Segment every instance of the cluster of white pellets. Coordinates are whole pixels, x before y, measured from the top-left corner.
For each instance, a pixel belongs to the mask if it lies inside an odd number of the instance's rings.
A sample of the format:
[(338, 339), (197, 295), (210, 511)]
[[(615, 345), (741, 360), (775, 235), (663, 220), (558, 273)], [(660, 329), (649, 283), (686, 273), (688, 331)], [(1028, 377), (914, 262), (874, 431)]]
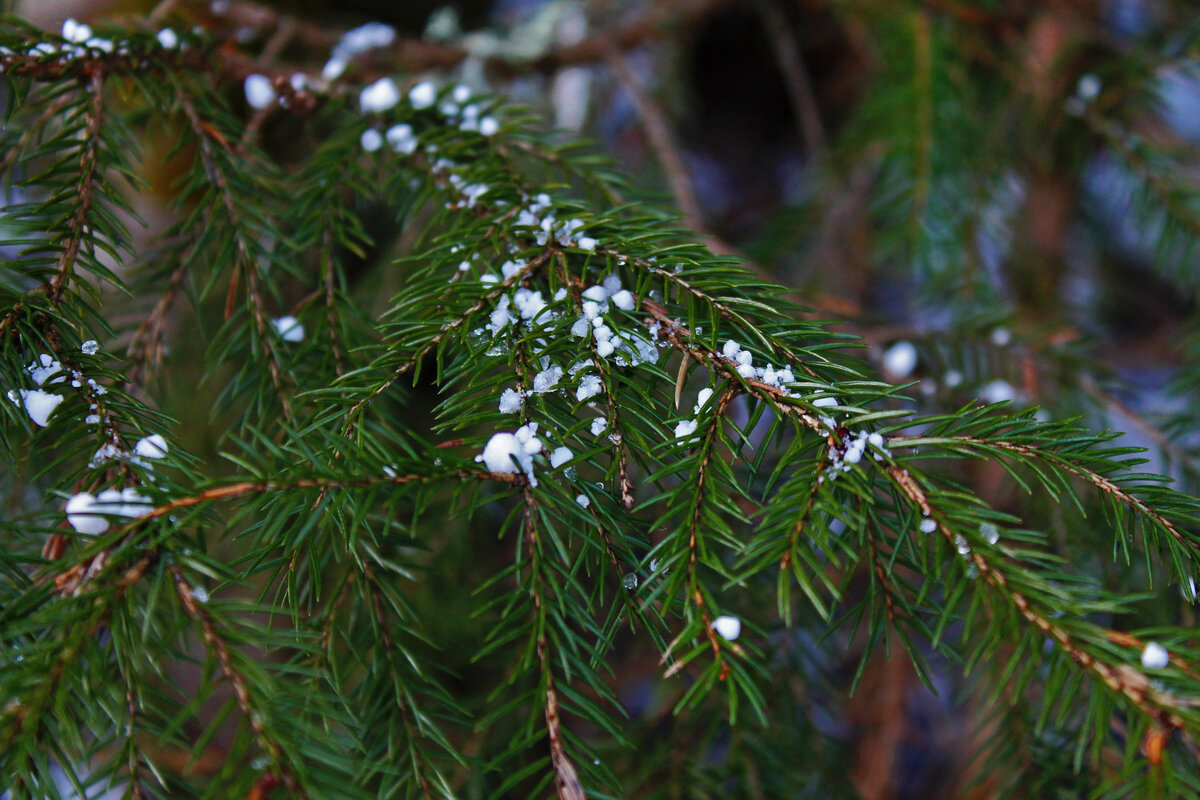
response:
[(757, 380), (770, 386), (782, 389), (795, 380), (792, 370), (786, 366), (777, 369), (771, 363), (764, 367), (755, 367), (753, 355), (749, 350), (745, 349), (735, 340), (729, 340), (724, 343), (721, 355), (740, 376), (749, 380)]
[[(605, 359), (620, 367), (634, 367), (658, 360), (658, 347), (634, 326), (624, 324), (637, 304), (633, 293), (623, 287), (620, 277), (614, 272), (595, 285), (584, 288), (576, 299), (566, 288), (561, 288), (548, 300), (541, 291), (521, 286), (499, 295), (488, 314), (487, 325), (471, 331), (476, 340), (490, 344), (489, 354), (503, 355), (511, 351), (514, 341), (534, 333), (532, 358), (536, 368), (528, 384), (504, 388), (498, 399), (498, 410), (504, 414), (524, 413), (530, 398), (539, 395), (557, 395), (576, 403), (589, 403), (604, 392), (604, 381), (596, 369)], [(534, 484), (535, 457), (544, 450), (541, 441), (548, 434), (543, 430), (535, 445), (519, 441), (520, 431), (536, 425), (531, 423), (516, 432), (494, 434), (476, 459), (494, 472), (518, 472), (526, 474)], [(585, 345), (570, 362), (556, 363), (547, 352), (556, 330), (550, 326), (569, 314), (578, 315), (569, 332)], [(485, 286), (518, 279), (529, 264), (523, 259), (513, 257), (500, 266), (501, 277), (487, 272), (479, 280)], [(594, 416), (587, 429), (594, 438), (609, 432), (609, 420), (603, 416)], [(548, 460), (555, 469), (571, 459), (571, 451), (564, 446), (555, 449)], [(533, 201), (542, 211), (549, 206), (549, 199), (544, 196)], [(608, 435), (615, 445), (622, 440), (615, 430)]]
[(481, 454), (475, 457), (475, 461), (484, 465), (489, 472), (501, 474), (525, 474), (531, 486), (537, 487), (538, 481), (534, 472), (535, 460), (548, 461), (551, 469), (558, 469), (569, 462), (574, 456), (571, 450), (564, 446), (556, 447), (546, 459), (543, 455), (546, 449), (540, 436), (538, 423), (532, 421), (512, 432), (496, 432), (487, 442)]
[[(0, 47), (0, 57), (22, 56), (35, 58), (40, 61), (52, 59), (64, 64), (74, 60), (108, 55), (131, 56), (138, 52), (145, 52), (145, 46), (133, 40), (116, 40), (95, 35), (91, 26), (68, 17), (62, 24), (60, 40), (38, 42), (23, 51), (17, 51), (7, 47)], [(155, 33), (155, 42), (164, 50), (177, 50), (186, 46), (175, 31), (170, 28), (164, 28)]]
[(830, 447), (828, 455), (829, 463), (827, 474), (830, 479), (836, 478), (840, 473), (848, 472), (863, 460), (864, 456), (869, 455), (876, 461), (883, 461), (891, 456), (883, 435), (877, 432), (859, 431), (858, 433), (846, 432), (837, 445)]
[[(53, 413), (64, 400), (64, 396), (49, 390), (69, 387), (78, 391), (89, 400), (89, 413), (82, 419), (86, 425), (98, 425), (102, 422), (100, 405), (96, 398), (107, 394), (107, 389), (93, 379), (85, 377), (81, 371), (64, 366), (51, 355), (42, 353), (25, 367), (31, 381), (39, 388), (10, 390), (7, 394), (10, 401), (24, 409), (34, 423), (41, 427), (47, 426)], [(98, 468), (110, 462), (120, 460), (140, 467), (151, 467), (150, 461), (166, 457), (170, 446), (161, 434), (151, 434), (137, 441), (131, 451), (124, 451), (115, 438), (101, 445), (93, 454), (89, 461), (89, 468)], [(99, 352), (99, 344), (94, 340), (87, 340), (80, 346), (81, 354), (92, 356)]]
[[(478, 102), (472, 102), (473, 94), (471, 88), (461, 84), (444, 93), (439, 103), (439, 90), (432, 82), (423, 81), (411, 87), (407, 94), (407, 102), (413, 112), (423, 112), (430, 108), (442, 116), (442, 124), (458, 127), (460, 131), (477, 133), (488, 138), (499, 132), (500, 124), (496, 118), (485, 112), (485, 106)], [(419, 136), (410, 123), (397, 123), (383, 129), (372, 126), (362, 133), (360, 143), (365, 151), (374, 152), (382, 148), (385, 142), (396, 153), (411, 155), (417, 151), (420, 145)], [(383, 77), (364, 87), (359, 94), (359, 107), (364, 114), (381, 115), (399, 105), (404, 97), (400, 88), (391, 77)], [(453, 164), (441, 160), (438, 165), (444, 170)], [(427, 149), (432, 156), (437, 151), (431, 144)], [(450, 180), (455, 183), (456, 178), (452, 176)]]
[[(53, 389), (64, 389), (69, 378), (71, 388), (79, 390), (88, 397), (91, 409), (84, 422), (88, 424), (96, 424), (100, 422), (99, 407), (94, 398), (106, 394), (108, 390), (93, 379), (86, 378), (78, 369), (65, 369), (59, 361), (49, 354), (42, 353), (26, 366), (26, 371), (36, 388), (24, 388), (9, 390), (6, 397), (15, 405), (24, 410), (34, 424), (40, 427), (49, 425), (50, 418), (65, 398)], [(81, 345), (81, 352), (85, 355), (93, 355), (100, 349), (96, 340), (88, 340)]]
[(68, 522), (79, 533), (92, 536), (104, 533), (109, 527), (111, 518), (128, 519), (135, 519), (144, 515), (153, 509), (153, 504), (149, 498), (142, 495), (133, 488), (127, 488), (122, 490), (107, 489), (94, 496), (87, 492), (75, 494), (67, 500), (65, 507)]

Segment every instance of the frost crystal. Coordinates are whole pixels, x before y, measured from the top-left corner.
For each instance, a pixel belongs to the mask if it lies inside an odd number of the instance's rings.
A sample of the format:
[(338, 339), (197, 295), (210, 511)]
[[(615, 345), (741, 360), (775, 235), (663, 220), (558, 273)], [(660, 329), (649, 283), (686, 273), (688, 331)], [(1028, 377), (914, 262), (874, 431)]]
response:
[(499, 128), (499, 124), (493, 117), (487, 116), (480, 120), (478, 124), (478, 129), (480, 134), (486, 137), (492, 136), (498, 132)]
[(87, 340), (81, 344), (81, 352), (85, 355), (95, 355), (99, 349), (99, 343), (95, 340)]
[(476, 457), (477, 462), (482, 462), (489, 471), (496, 473), (516, 473), (520, 467), (512, 459), (523, 452), (515, 435), (511, 433), (497, 433), (490, 438), (481, 455)]
[(305, 330), (295, 317), (289, 316), (282, 317), (272, 320), (272, 325), (275, 327), (276, 331), (285, 342), (295, 343), (303, 341), (305, 334)]
[(347, 62), (344, 58), (333, 57), (327, 61), (322, 70), (322, 78), (326, 81), (333, 81), (340, 77), (344, 72), (347, 66)]
[(916, 349), (910, 342), (902, 340), (894, 344), (884, 353), (883, 364), (885, 371), (898, 378), (904, 378), (911, 374), (917, 364), (918, 356)]
[(158, 434), (153, 434), (139, 440), (135, 446), (135, 453), (139, 456), (146, 458), (157, 459), (165, 458), (169, 450), (168, 444), (164, 437)]
[(507, 388), (502, 394), (499, 403), (499, 411), (502, 413), (516, 413), (520, 411), (523, 405), (523, 399), (520, 393), (511, 388)]
[(1144, 668), (1149, 669), (1161, 669), (1166, 667), (1169, 662), (1169, 653), (1166, 648), (1155, 642), (1147, 643), (1141, 655), (1141, 663)]
[(1000, 532), (996, 525), (988, 522), (980, 523), (979, 530), (981, 535), (988, 544), (993, 545), (997, 544), (1000, 538)]
[(360, 94), (360, 105), (363, 112), (381, 112), (392, 108), (399, 102), (400, 96), (399, 90), (392, 79), (386, 77), (378, 80), (363, 89)]
[(1102, 84), (1099, 78), (1094, 74), (1088, 73), (1080, 77), (1078, 82), (1076, 92), (1079, 98), (1085, 101), (1091, 101), (1099, 94)]
[(590, 427), (591, 432), (593, 436), (598, 436), (603, 433), (607, 426), (607, 419), (600, 417), (593, 420)]
[(156, 36), (158, 43), (165, 49), (175, 49), (179, 42), (177, 34), (170, 28), (164, 28), (158, 32)]
[(88, 467), (94, 469), (104, 464), (122, 457), (126, 454), (116, 445), (110, 442), (103, 445), (96, 450), (89, 461)]
[(741, 622), (739, 618), (733, 616), (723, 615), (716, 618), (712, 623), (712, 627), (720, 636), (728, 641), (734, 641), (740, 636), (741, 628)]
[(392, 26), (378, 22), (370, 22), (346, 32), (339, 43), (334, 48), (334, 54), (342, 57), (356, 55), (375, 48), (386, 47), (392, 44), (395, 39), (396, 31)]
[(587, 496), (583, 494), (579, 494), (576, 498), (576, 503), (583, 508), (588, 508), (590, 504), (590, 500)]
[(585, 300), (589, 300), (598, 304), (604, 303), (607, 300), (608, 296), (603, 286), (592, 286), (582, 292), (582, 296)]
[(247, 76), (244, 82), (244, 90), (247, 103), (253, 108), (261, 110), (269, 107), (275, 102), (276, 94), (269, 77), (256, 73)]
[(1005, 327), (1001, 326), (996, 328), (991, 332), (990, 337), (992, 344), (998, 347), (1002, 347), (1006, 346), (1011, 342), (1012, 336), (1010, 331)]
[(714, 390), (711, 388), (706, 387), (698, 393), (697, 401), (693, 410), (697, 413), (706, 405), (711, 398)]
[(206, 589), (201, 586), (194, 586), (191, 591), (191, 595), (194, 600), (199, 603), (207, 603), (209, 599), (209, 595)]
[(723, 349), (723, 353), (726, 358), (735, 359), (741, 350), (740, 344), (732, 339), (725, 342)]
[(937, 530), (937, 523), (933, 519), (925, 518), (920, 523), (920, 531), (923, 533), (930, 534)]

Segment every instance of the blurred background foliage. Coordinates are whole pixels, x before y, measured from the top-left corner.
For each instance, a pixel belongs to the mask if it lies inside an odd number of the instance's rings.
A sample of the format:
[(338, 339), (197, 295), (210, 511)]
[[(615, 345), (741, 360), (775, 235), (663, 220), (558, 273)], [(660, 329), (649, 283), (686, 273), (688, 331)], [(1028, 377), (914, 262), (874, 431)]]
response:
[[(668, 198), (717, 253), (742, 254), (756, 272), (788, 287), (813, 316), (863, 338), (865, 355), (893, 382), (913, 381), (910, 405), (925, 414), (954, 410), (973, 400), (1011, 400), (1054, 419), (1082, 416), (1089, 428), (1127, 431), (1120, 443), (1148, 448), (1149, 470), (1167, 472), (1192, 494), (1200, 489), (1200, 328), (1196, 314), (1200, 228), (1200, 66), (1196, 62), (1200, 19), (1192, 3), (1163, 0), (840, 0), (681, 0), (655, 3), (614, 0), (478, 0), (461, 3), (371, 0), (177, 3), (25, 0), (16, 12), (52, 31), (69, 15), (96, 25), (154, 12), (194, 14), (210, 30), (271, 61), (316, 73), (339, 32), (372, 19), (395, 25), (403, 45), (363, 60), (364, 76), (396, 69), (481, 83), (530, 107), (563, 142), (588, 138), (646, 191)], [(631, 716), (635, 748), (608, 752), (618, 773), (636, 776), (640, 765), (685, 764), (688, 771), (640, 776), (667, 797), (718, 797), (727, 779), (757, 798), (802, 796), (798, 776), (872, 800), (994, 797), (1001, 783), (976, 756), (996, 727), (1011, 724), (952, 666), (931, 652), (933, 693), (906, 660), (876, 651), (859, 673), (863, 643), (852, 628), (838, 631), (833, 647), (779, 646), (768, 701), (807, 712), (763, 730), (676, 723), (651, 642), (633, 639), (610, 658), (617, 692)], [(494, 540), (499, 520), (477, 513), (466, 536), (450, 530), (425, 542), (441, 567), (408, 599), (436, 636), (455, 697), (467, 707), (483, 706), (492, 663), (472, 659), (486, 632), (463, 586), (478, 586), (510, 557), (511, 545)], [(373, 268), (406, 253), (412, 244), (389, 234), (390, 212), (362, 208), (372, 245), (355, 269), (354, 295), (381, 312), (401, 273)], [(217, 404), (216, 381), (201, 382), (204, 345), (187, 327), (206, 324), (201, 312), (173, 321), (171, 371), (194, 369), (197, 392), (163, 398), (164, 411), (179, 419), (203, 418)], [(993, 507), (1053, 526), (1057, 509), (1033, 506), (1000, 466), (986, 463), (954, 468)], [(171, 188), (186, 152), (165, 160), (145, 159), (152, 191), (139, 198), (151, 238), (169, 223)], [(1114, 590), (1128, 578), (1096, 556), (1105, 546), (1076, 529), (1062, 551)], [(286, 169), (297, 142), (298, 122), (278, 114), (260, 121), (262, 146)], [(1146, 621), (1194, 621), (1191, 593), (1174, 588), (1145, 603)], [(214, 425), (180, 429), (183, 447), (207, 460), (215, 455)], [(1071, 754), (1030, 744), (1029, 763), (1069, 768)], [(1059, 777), (1037, 797), (1078, 797), (1090, 790)], [(148, 151), (166, 154), (173, 146), (150, 121), (141, 133)], [(192, 769), (219, 769), (220, 738)], [(915, 347), (916, 361), (899, 357), (901, 342)], [(711, 753), (708, 759), (684, 758), (671, 750)], [(232, 106), (252, 118), (241, 97), (230, 95)]]

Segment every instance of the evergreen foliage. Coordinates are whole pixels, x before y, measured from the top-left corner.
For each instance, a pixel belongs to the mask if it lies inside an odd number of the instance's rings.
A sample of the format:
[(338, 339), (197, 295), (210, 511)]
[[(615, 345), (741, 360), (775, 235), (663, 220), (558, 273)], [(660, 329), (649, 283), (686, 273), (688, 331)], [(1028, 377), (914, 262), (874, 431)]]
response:
[[(826, 721), (878, 652), (909, 660), (932, 691), (946, 662), (966, 677), (983, 729), (973, 734), (981, 796), (1186, 797), (1199, 794), (1200, 650), (1190, 625), (1200, 553), (1200, 500), (1141, 470), (1141, 452), (1079, 419), (1006, 402), (933, 407), (910, 385), (881, 380), (853, 335), (835, 332), (733, 256), (719, 255), (585, 148), (554, 144), (538, 120), (500, 97), (388, 69), (350, 50), (345, 75), (301, 74), (242, 50), (178, 9), (179, 19), (61, 36), (6, 18), (0, 38), (6, 92), (0, 292), (0, 418), (6, 499), (0, 560), (0, 785), (10, 798), (88, 796), (106, 788), (126, 797), (851, 797), (841, 734)], [(876, 160), (879, 260), (908, 267), (976, 338), (918, 340), (920, 357), (980, 384), (1010, 368), (985, 344), (1002, 293), (963, 243), (1004, 205), (1009, 158), (975, 146), (994, 85), (975, 79), (957, 18), (906, 7), (876, 14), (869, 30), (885, 66), (840, 137), (826, 180), (862, 152)], [(1121, 107), (1095, 102), (1069, 123), (1107, 138), (1136, 180), (1130, 203), (1168, 278), (1193, 288), (1198, 194), (1164, 148), (1119, 131)], [(1027, 499), (1015, 508), (990, 508), (971, 481), (978, 463), (997, 465)], [(632, 697), (613, 663), (631, 653), (656, 660), (653, 697)], [(171, 197), (174, 222), (150, 238), (141, 228), (138, 199), (155, 191)], [(828, 197), (815, 190), (797, 216), (817, 216)], [(1194, 365), (1177, 382), (1187, 397), (1199, 386)], [(287, 147), (261, 148), (264, 125)]]

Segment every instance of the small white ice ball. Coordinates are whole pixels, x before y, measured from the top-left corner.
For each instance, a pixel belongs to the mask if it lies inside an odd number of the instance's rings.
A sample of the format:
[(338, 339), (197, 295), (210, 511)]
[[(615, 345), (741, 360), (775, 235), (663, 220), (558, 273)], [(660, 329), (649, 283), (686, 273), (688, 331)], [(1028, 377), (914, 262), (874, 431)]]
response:
[(135, 446), (135, 453), (139, 456), (146, 458), (157, 459), (165, 458), (169, 450), (169, 445), (163, 436), (159, 434), (153, 434), (139, 440)]
[(97, 513), (97, 499), (89, 493), (84, 492), (75, 495), (68, 499), (65, 508), (67, 515), (68, 521), (77, 532), (86, 535), (99, 535), (108, 529), (108, 521)]
[(364, 150), (368, 152), (374, 152), (380, 149), (384, 141), (383, 136), (378, 130), (372, 129), (367, 129), (361, 136), (360, 142)]
[(280, 337), (286, 342), (295, 343), (303, 341), (305, 334), (304, 328), (294, 316), (285, 316), (271, 321)]
[(729, 641), (734, 641), (740, 636), (741, 628), (741, 622), (739, 618), (727, 615), (723, 615), (716, 618), (712, 624), (713, 629), (723, 638)]
[(512, 458), (516, 454), (522, 452), (522, 444), (513, 433), (502, 432), (493, 435), (485, 446), (482, 455), (478, 458), (491, 473), (515, 473), (519, 471), (518, 463)]
[(432, 82), (424, 81), (413, 86), (409, 93), (408, 98), (414, 109), (422, 109), (432, 106), (436, 99), (436, 90)]
[(1149, 669), (1161, 669), (1167, 666), (1169, 659), (1169, 653), (1167, 649), (1155, 642), (1150, 642), (1145, 647), (1141, 655), (1141, 663), (1144, 668)]
[(901, 340), (892, 345), (884, 354), (883, 363), (885, 370), (890, 374), (898, 378), (904, 378), (911, 374), (916, 366), (918, 357), (917, 350), (910, 342)]
[(244, 89), (247, 102), (251, 107), (261, 110), (269, 107), (275, 102), (276, 94), (270, 79), (258, 73), (247, 76), (244, 82)]
[(392, 79), (386, 77), (378, 80), (363, 89), (360, 94), (360, 105), (363, 112), (381, 112), (392, 108), (399, 102), (400, 96), (399, 90)]

